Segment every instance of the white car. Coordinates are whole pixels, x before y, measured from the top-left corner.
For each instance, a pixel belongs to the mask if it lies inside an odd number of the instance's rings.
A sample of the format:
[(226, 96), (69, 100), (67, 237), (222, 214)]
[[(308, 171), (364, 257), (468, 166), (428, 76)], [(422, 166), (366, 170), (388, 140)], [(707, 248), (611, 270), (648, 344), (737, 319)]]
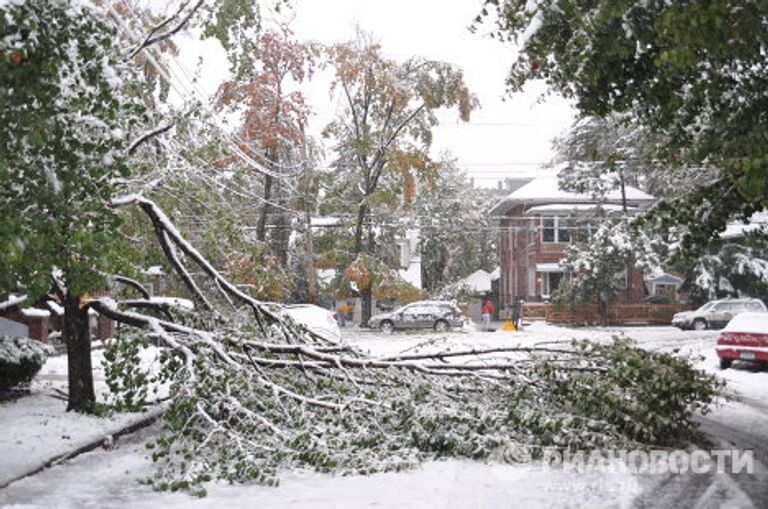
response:
[(286, 305), (281, 307), (281, 313), (288, 316), (298, 323), (303, 325), (311, 332), (323, 338), (333, 342), (340, 342), (341, 336), (335, 313), (324, 308), (311, 304), (296, 304), (294, 305)]
[(764, 312), (768, 311), (764, 303), (758, 299), (752, 299), (745, 298), (741, 299), (726, 299), (711, 301), (694, 311), (681, 312), (674, 315), (672, 321), (672, 325), (684, 330), (687, 329), (702, 330), (720, 328), (724, 327), (733, 317), (746, 312)]

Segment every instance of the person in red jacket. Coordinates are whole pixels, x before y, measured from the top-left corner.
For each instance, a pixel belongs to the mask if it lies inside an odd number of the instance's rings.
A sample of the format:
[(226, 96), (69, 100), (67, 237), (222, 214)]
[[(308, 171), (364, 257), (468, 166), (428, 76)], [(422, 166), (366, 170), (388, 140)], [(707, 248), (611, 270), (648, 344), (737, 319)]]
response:
[(490, 299), (491, 298), (486, 297), (484, 303), (482, 307), (483, 329), (485, 331), (490, 331), (490, 325), (491, 317), (494, 311), (494, 307)]

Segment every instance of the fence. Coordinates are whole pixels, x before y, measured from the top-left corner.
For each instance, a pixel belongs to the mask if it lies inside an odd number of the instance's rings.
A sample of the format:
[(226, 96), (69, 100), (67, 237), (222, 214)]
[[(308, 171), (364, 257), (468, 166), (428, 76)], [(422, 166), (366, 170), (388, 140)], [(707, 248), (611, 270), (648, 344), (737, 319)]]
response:
[[(605, 318), (604, 323), (614, 325), (643, 324), (670, 324), (674, 313), (695, 309), (689, 304), (655, 304), (645, 303), (643, 304), (610, 304), (606, 306)], [(603, 322), (595, 305), (587, 305), (571, 308), (567, 306), (556, 306), (548, 304), (541, 304), (533, 303), (524, 305), (524, 318), (529, 319), (544, 319), (549, 323), (581, 325), (597, 324)]]

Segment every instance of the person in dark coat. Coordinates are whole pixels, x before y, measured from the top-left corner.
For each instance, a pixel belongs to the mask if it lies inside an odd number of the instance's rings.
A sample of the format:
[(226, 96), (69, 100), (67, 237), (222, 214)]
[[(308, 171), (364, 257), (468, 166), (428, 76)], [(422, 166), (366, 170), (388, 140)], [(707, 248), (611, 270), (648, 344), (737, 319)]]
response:
[(512, 306), (512, 320), (514, 324), (516, 330), (520, 330), (520, 327), (522, 315), (522, 300), (515, 299)]

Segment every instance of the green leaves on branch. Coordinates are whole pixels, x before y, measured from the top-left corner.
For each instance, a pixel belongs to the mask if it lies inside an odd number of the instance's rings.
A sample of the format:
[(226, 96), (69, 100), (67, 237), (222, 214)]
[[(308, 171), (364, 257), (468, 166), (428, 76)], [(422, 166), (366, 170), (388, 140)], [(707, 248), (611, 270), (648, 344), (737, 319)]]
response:
[(690, 196), (676, 200), (666, 221), (684, 225), (693, 235), (681, 245), (685, 249), (701, 249), (734, 215), (743, 219), (768, 206), (768, 101), (768, 62), (764, 56), (768, 33), (768, 4), (764, 2), (735, 2), (731, 0), (665, 2), (640, 0), (583, 2), (572, 0), (543, 0), (531, 3), (525, 0), (493, 0), (484, 5), (499, 14), (495, 28), (498, 36), (517, 39), (521, 49), (507, 81), (512, 90), (520, 90), (528, 80), (543, 79), (556, 91), (573, 98), (584, 116), (604, 117), (614, 113), (624, 113), (667, 140), (661, 152), (667, 152), (670, 172), (685, 168), (715, 167), (722, 173), (712, 184), (712, 191), (694, 189)]

